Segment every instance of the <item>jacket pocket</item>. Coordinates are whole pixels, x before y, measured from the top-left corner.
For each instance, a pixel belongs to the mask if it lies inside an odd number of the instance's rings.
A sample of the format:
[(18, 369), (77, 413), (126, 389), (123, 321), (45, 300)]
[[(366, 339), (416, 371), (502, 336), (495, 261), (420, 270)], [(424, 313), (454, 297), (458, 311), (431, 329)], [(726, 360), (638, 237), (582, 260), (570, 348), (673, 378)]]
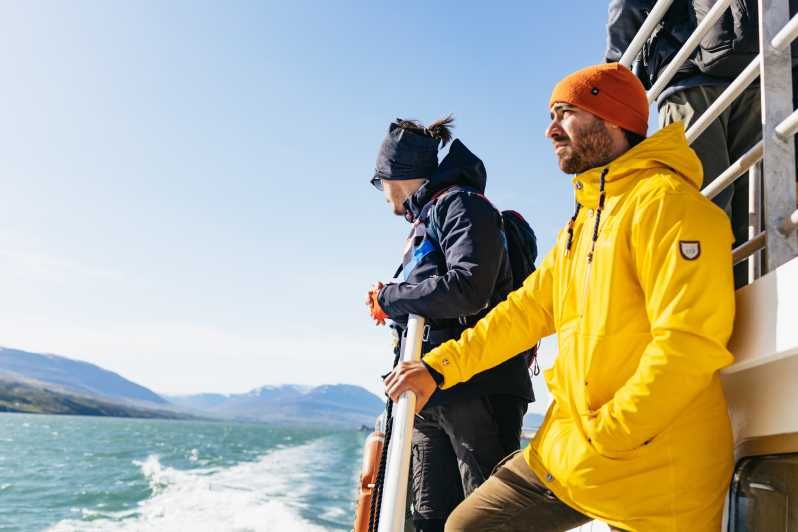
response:
[(749, 0), (735, 0), (714, 25), (701, 41), (695, 62), (701, 71), (707, 74), (723, 78), (734, 78), (745, 68), (758, 52), (758, 17), (755, 9), (749, 9)]

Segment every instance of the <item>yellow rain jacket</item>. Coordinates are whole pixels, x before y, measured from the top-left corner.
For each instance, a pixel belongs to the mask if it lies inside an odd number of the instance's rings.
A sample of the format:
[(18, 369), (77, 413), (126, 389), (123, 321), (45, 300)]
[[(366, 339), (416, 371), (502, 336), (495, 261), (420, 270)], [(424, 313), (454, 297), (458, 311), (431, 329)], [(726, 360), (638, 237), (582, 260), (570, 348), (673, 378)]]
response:
[[(680, 122), (661, 130), (604, 167), (574, 177), (577, 202), (582, 205), (574, 222), (571, 250), (567, 252), (568, 230), (561, 231), (555, 246), (525, 283), (457, 341), (451, 340), (426, 355), (423, 360), (443, 376), (442, 388), (452, 387), (532, 346), (541, 338), (556, 333), (559, 351), (554, 366), (544, 373), (553, 401), (540, 428), (524, 454), (531, 468), (563, 502), (590, 516), (629, 531), (720, 531), (722, 510), (733, 467), (731, 428), (718, 371), (734, 360), (725, 346), (732, 330), (734, 307), (731, 249), (733, 238), (726, 214), (699, 193), (703, 173), (701, 163), (687, 143)], [(606, 169), (606, 194), (592, 264), (588, 260), (593, 238), (601, 171)]]

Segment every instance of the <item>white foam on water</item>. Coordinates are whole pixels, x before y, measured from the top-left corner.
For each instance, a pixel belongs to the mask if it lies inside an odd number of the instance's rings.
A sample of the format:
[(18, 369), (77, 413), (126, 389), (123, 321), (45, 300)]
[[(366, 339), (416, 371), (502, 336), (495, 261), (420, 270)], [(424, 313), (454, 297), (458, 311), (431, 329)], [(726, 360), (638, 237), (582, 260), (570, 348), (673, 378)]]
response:
[(137, 509), (114, 513), (89, 510), (82, 514), (92, 520), (68, 519), (60, 522), (50, 528), (50, 532), (103, 531), (186, 531), (207, 532), (219, 530), (265, 532), (312, 532), (326, 530), (300, 517), (300, 510), (305, 506), (304, 499), (323, 487), (313, 485), (314, 473), (330, 467), (335, 450), (335, 442), (326, 437), (303, 445), (273, 450), (254, 462), (242, 463), (228, 468), (180, 470), (162, 465), (157, 455), (150, 455), (146, 460), (136, 463), (149, 483), (152, 493), (149, 498), (139, 503)]
[(343, 518), (347, 515), (347, 511), (342, 508), (338, 507), (334, 507), (330, 508), (326, 508), (321, 514), (322, 518), (331, 520)]

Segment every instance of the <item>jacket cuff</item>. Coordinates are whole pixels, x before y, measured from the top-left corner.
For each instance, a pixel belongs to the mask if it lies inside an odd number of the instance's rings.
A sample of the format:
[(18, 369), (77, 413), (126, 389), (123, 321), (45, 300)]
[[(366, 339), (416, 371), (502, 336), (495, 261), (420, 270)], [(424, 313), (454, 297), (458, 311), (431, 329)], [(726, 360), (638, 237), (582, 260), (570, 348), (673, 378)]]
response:
[(423, 360), (422, 359), (422, 363), (431, 375), (435, 381), (438, 386), (439, 386), (443, 383), (444, 379), (443, 375), (442, 375)]
[(378, 292), (377, 297), (377, 301), (380, 307), (389, 318), (391, 314), (387, 308), (389, 305), (387, 301), (386, 294), (387, 290), (390, 285), (386, 285)]
[(440, 346), (427, 353), (421, 360), (427, 367), (441, 375), (442, 380), (439, 384), (440, 389), (447, 389), (461, 382), (462, 382), (461, 374), (457, 365), (454, 354), (447, 346), (455, 344), (455, 340), (449, 340)]

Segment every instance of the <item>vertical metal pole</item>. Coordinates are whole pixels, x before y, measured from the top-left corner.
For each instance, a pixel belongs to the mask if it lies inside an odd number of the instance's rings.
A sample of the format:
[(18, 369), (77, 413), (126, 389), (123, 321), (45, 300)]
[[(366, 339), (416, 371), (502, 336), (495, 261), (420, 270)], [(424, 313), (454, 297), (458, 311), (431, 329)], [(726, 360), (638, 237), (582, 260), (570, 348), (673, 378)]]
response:
[[(392, 433), (389, 445), (378, 529), (378, 532), (402, 532), (404, 527), (413, 425), (415, 414), (416, 398), (414, 394), (408, 391), (400, 396), (394, 407)], [(420, 360), (425, 319), (416, 315), (410, 314), (401, 360), (405, 362)]]
[(773, 134), (776, 126), (792, 112), (791, 56), (789, 47), (782, 51), (776, 50), (772, 45), (773, 37), (789, 22), (788, 0), (758, 0), (760, 25), (759, 42), (762, 59), (761, 68), (761, 105), (763, 124), (762, 138), (764, 147), (763, 168), (763, 194), (764, 226), (767, 236), (767, 246), (765, 254), (766, 271), (771, 271), (798, 255), (798, 235), (785, 236), (778, 230), (795, 207), (795, 156), (792, 138), (786, 143)]
[[(761, 191), (762, 181), (761, 163), (757, 163), (749, 169), (748, 212), (749, 217), (748, 228), (748, 239), (750, 240), (756, 236), (761, 230)], [(761, 276), (761, 254), (758, 250), (748, 260), (748, 280), (750, 284)]]

